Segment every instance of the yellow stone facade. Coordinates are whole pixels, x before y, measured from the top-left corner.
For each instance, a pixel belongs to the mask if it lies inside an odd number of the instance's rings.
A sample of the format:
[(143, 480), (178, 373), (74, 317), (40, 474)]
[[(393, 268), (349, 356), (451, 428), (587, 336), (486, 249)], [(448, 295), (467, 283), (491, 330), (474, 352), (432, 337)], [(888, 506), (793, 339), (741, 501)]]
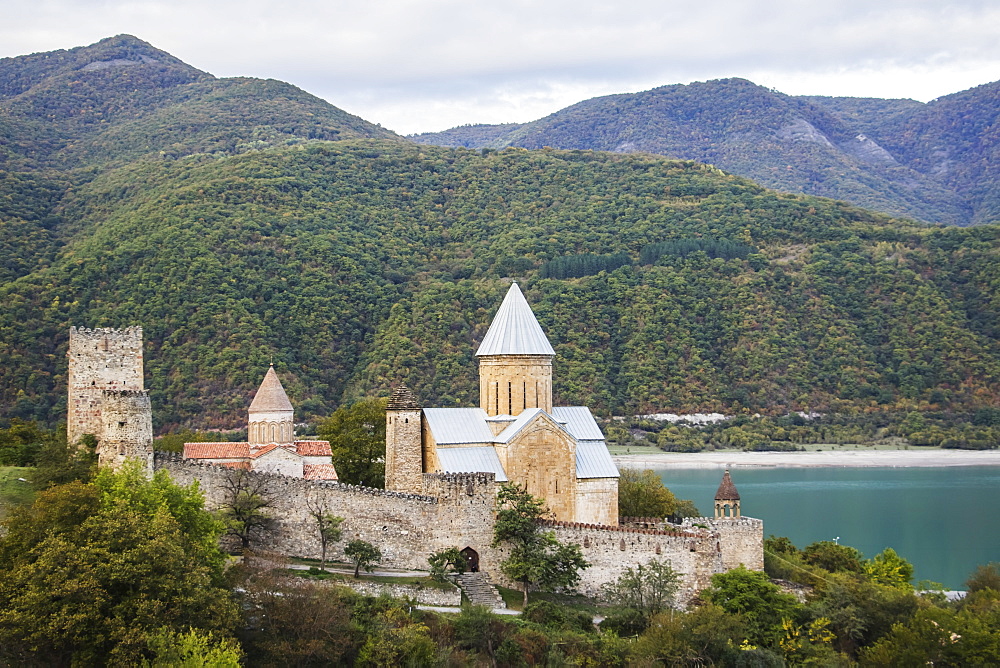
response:
[(409, 389), (398, 387), (390, 398), (386, 418), (386, 489), (409, 493), (422, 493), (422, 473), (493, 473), (499, 482), (510, 481), (524, 486), (533, 495), (544, 499), (554, 520), (617, 526), (618, 474), (593, 415), (584, 407), (554, 407), (552, 395), (552, 366), (554, 352), (516, 284), (512, 285), (477, 353), (480, 376), (480, 408), (420, 408)]
[(480, 357), (479, 362), (480, 386), (480, 406), (489, 416), (506, 415), (518, 416), (523, 410), (531, 408), (540, 408), (551, 414), (552, 408), (552, 357), (545, 355), (489, 355)]

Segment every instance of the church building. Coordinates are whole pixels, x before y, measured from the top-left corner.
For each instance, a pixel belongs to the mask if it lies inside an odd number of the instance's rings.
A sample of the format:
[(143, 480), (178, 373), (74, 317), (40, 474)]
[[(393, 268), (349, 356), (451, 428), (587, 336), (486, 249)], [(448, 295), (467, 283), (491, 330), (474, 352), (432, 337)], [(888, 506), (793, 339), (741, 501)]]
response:
[(249, 408), (248, 442), (201, 442), (184, 444), (184, 458), (196, 460), (228, 467), (275, 473), (293, 477), (337, 481), (337, 473), (331, 461), (331, 450), (329, 441), (294, 440), (294, 409), (272, 365), (269, 368)]
[(386, 421), (386, 489), (411, 493), (422, 493), (422, 473), (494, 473), (498, 482), (514, 482), (526, 487), (530, 494), (543, 498), (556, 520), (603, 525), (618, 525), (618, 471), (607, 449), (604, 436), (587, 406), (552, 406), (552, 363), (555, 353), (516, 282), (507, 293), (478, 351), (480, 382), (480, 407), (463, 408), (423, 408), (407, 387), (398, 387), (389, 398)]

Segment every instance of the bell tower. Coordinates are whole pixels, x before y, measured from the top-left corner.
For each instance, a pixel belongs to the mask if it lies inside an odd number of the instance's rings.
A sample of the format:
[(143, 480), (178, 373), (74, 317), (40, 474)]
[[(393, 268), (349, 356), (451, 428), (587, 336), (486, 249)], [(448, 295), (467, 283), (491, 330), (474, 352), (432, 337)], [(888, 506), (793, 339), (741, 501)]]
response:
[(714, 516), (716, 519), (725, 518), (737, 518), (741, 516), (740, 503), (740, 496), (730, 476), (728, 468), (724, 473), (722, 480), (715, 496), (714, 505)]
[(294, 442), (294, 417), (293, 408), (275, 370), (272, 362), (249, 408), (248, 423), (248, 441), (251, 447), (258, 447), (272, 443), (285, 444)]
[(506, 415), (516, 416), (526, 409), (539, 408), (548, 413), (552, 413), (552, 363), (555, 353), (517, 284), (513, 282), (476, 354), (479, 359), (480, 381), (480, 406), (489, 416)]

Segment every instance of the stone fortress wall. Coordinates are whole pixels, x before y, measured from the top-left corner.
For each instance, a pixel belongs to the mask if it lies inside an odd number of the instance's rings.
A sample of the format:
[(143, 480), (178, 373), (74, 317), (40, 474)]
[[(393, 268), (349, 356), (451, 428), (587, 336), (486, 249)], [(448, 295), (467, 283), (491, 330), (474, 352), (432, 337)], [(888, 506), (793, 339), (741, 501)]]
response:
[(718, 534), (719, 548), (722, 558), (722, 570), (727, 571), (742, 565), (751, 570), (764, 570), (763, 553), (763, 520), (741, 516), (733, 518), (686, 518), (681, 525), (685, 530), (696, 529), (695, 525), (706, 525), (710, 531)]
[(100, 430), (96, 434), (99, 438), (98, 449), (98, 466), (116, 468), (123, 464), (126, 459), (139, 459), (146, 470), (152, 470), (153, 462), (153, 433), (150, 398), (145, 390), (103, 390), (102, 395)]
[[(350, 540), (361, 539), (378, 547), (383, 553), (383, 566), (428, 570), (427, 558), (433, 553), (463, 542), (460, 548), (470, 546), (486, 558), (492, 535), (495, 487), (492, 474), (426, 475), (432, 495), (420, 495), (256, 472), (243, 472), (266, 482), (265, 489), (275, 500), (269, 512), (276, 520), (276, 526), (257, 547), (297, 557), (320, 558), (321, 546), (309, 508), (310, 503), (323, 502), (332, 514), (344, 517), (342, 540), (328, 551), (328, 558), (344, 560), (343, 549)], [(167, 470), (176, 483), (187, 485), (197, 481), (209, 508), (217, 508), (224, 503), (226, 478), (234, 473), (234, 469), (184, 460), (179, 454), (156, 452), (154, 468)]]
[[(344, 560), (343, 547), (355, 538), (372, 543), (383, 552), (383, 566), (427, 570), (427, 558), (433, 553), (450, 547), (473, 548), (479, 555), (480, 570), (489, 572), (492, 580), (513, 588), (517, 585), (503, 578), (499, 565), (507, 557), (505, 548), (491, 548), (495, 518), (497, 485), (492, 474), (423, 474), (423, 494), (412, 494), (255, 472), (246, 472), (266, 482), (266, 490), (276, 498), (270, 514), (278, 520), (275, 528), (258, 547), (294, 557), (319, 558), (321, 547), (309, 509), (310, 502), (322, 501), (333, 514), (344, 517), (342, 540), (328, 550), (328, 559)], [(749, 568), (762, 569), (762, 521), (749, 518), (722, 519), (690, 518), (682, 527), (655, 520), (626, 526), (609, 526), (548, 521), (543, 529), (554, 531), (559, 541), (578, 543), (590, 567), (581, 572), (580, 592), (597, 596), (602, 584), (615, 580), (625, 570), (655, 559), (664, 560), (684, 576), (678, 600), (686, 602), (710, 583), (710, 576), (742, 563)], [(178, 454), (157, 452), (154, 467), (168, 471), (177, 483), (187, 485), (197, 481), (209, 508), (217, 508), (225, 501), (224, 483), (235, 471), (224, 467), (183, 460)]]

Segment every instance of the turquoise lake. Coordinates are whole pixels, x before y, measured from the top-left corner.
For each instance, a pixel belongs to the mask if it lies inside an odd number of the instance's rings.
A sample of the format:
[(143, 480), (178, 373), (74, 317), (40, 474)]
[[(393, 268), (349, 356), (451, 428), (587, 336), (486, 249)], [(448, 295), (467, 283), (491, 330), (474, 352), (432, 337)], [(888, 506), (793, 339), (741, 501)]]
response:
[[(964, 583), (977, 565), (1000, 559), (1000, 467), (906, 468), (734, 468), (729, 470), (740, 494), (743, 515), (764, 519), (764, 535), (787, 536), (799, 549), (813, 542), (838, 538), (840, 543), (857, 548), (868, 558), (890, 546), (915, 565), (915, 579), (939, 582), (951, 589), (964, 589)], [(722, 469), (678, 469), (657, 471), (676, 497), (693, 500), (703, 514), (711, 515), (714, 495), (722, 476)]]

